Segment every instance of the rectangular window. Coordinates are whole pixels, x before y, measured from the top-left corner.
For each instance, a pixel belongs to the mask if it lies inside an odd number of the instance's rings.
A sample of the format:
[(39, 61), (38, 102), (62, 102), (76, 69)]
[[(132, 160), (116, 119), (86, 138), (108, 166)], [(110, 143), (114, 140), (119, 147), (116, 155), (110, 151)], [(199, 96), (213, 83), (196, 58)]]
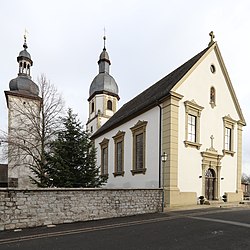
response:
[(139, 174), (145, 174), (146, 170), (146, 161), (145, 163), (146, 155), (146, 131), (147, 121), (141, 121), (139, 120), (131, 129), (133, 136), (133, 168), (131, 171), (132, 175)]
[(105, 138), (104, 138), (102, 142), (100, 143), (101, 151), (101, 175), (108, 175), (108, 146), (109, 140)]
[(225, 150), (226, 150), (230, 151), (231, 149), (231, 129), (229, 128), (225, 128)]
[(125, 132), (123, 131), (118, 131), (116, 135), (113, 137), (114, 141), (114, 174), (113, 172), (114, 177), (119, 176), (124, 176), (124, 140)]
[(144, 150), (143, 149), (143, 133), (136, 135), (136, 147), (135, 151), (136, 155), (136, 162), (135, 167), (136, 165), (136, 170), (144, 169), (143, 168), (143, 157), (144, 159), (143, 154)]
[(103, 175), (107, 175), (108, 173), (108, 147), (104, 147), (106, 148), (102, 148), (102, 161), (101, 174)]
[(201, 145), (200, 140), (200, 129), (201, 113), (204, 108), (196, 103), (193, 99), (192, 101), (186, 101), (184, 102), (185, 106), (185, 139), (184, 143), (186, 147), (193, 147), (197, 149), (200, 149)]
[(228, 116), (223, 117), (224, 125), (224, 147), (223, 151), (224, 155), (229, 155), (234, 156), (235, 152), (234, 151), (234, 129), (236, 122), (236, 121), (232, 119), (230, 115), (226, 115)]
[(192, 115), (188, 115), (188, 141), (192, 142), (196, 142), (196, 117)]
[(123, 165), (122, 154), (123, 150), (122, 145), (123, 147), (122, 142), (118, 142), (116, 145), (116, 154), (117, 152), (116, 159), (116, 167), (117, 173), (122, 173), (123, 171)]

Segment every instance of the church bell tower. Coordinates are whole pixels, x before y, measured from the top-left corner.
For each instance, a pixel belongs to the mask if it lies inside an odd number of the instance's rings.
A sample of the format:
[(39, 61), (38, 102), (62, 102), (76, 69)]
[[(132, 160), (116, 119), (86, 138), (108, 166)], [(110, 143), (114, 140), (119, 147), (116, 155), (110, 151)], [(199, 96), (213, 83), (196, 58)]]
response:
[(86, 126), (88, 131), (93, 134), (117, 111), (119, 98), (118, 91), (118, 86), (116, 82), (113, 77), (109, 74), (110, 68), (111, 63), (106, 48), (106, 36), (103, 37), (104, 42), (104, 46), (103, 50), (100, 55), (98, 63), (99, 67), (99, 74), (95, 77), (90, 86), (88, 102), (89, 102), (89, 117)]
[(31, 80), (30, 70), (33, 62), (27, 48), (26, 36), (24, 36), (23, 50), (19, 54), (17, 58), (18, 66), (18, 76), (10, 81), (9, 86), (9, 90), (5, 92), (8, 110), (8, 186), (10, 187), (27, 188), (34, 187), (30, 181), (30, 176), (34, 177), (30, 168), (33, 164), (31, 154), (35, 154), (34, 148), (37, 148), (37, 129), (34, 125), (35, 122), (39, 121), (41, 101), (39, 94), (39, 89), (36, 83)]

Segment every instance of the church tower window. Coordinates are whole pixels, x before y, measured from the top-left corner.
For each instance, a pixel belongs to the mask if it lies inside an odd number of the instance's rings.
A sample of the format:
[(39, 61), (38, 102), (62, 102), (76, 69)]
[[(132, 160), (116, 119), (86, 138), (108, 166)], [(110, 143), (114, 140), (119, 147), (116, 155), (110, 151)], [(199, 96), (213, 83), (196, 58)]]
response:
[(92, 102), (91, 105), (91, 113), (95, 112), (94, 111), (94, 102)]
[(112, 102), (113, 101), (109, 100), (107, 102), (107, 108), (108, 110), (112, 110)]

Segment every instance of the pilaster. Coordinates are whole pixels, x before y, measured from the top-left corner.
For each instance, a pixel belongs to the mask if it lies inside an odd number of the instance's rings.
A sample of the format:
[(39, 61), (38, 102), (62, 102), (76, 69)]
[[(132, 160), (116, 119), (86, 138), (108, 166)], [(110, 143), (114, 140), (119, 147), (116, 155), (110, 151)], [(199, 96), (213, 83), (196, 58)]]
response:
[(237, 192), (242, 192), (241, 184), (242, 168), (242, 134), (243, 128), (242, 130), (243, 124), (240, 122), (238, 122), (237, 131)]
[(184, 97), (172, 91), (170, 95), (163, 103), (162, 112), (162, 152), (166, 152), (168, 154), (168, 158), (163, 168), (163, 184), (165, 196), (165, 206), (173, 205), (178, 203), (178, 199), (180, 191), (178, 187), (178, 123), (179, 101)]

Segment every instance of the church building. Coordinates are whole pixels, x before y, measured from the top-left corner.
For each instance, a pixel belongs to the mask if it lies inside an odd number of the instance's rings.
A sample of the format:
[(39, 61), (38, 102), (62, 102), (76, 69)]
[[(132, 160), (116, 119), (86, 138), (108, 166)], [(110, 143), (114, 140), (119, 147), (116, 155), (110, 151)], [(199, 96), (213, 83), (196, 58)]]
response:
[(116, 112), (119, 97), (117, 84), (109, 74), (110, 61), (105, 47), (100, 57), (99, 64), (99, 73), (90, 86), (89, 100), (89, 119), (87, 124), (97, 149), (97, 165), (101, 167), (101, 174), (108, 176), (106, 188), (163, 188), (165, 206), (171, 206), (189, 204), (197, 204), (198, 196), (203, 196), (208, 200), (221, 200), (222, 195), (227, 195), (227, 201), (240, 201), (242, 197), (241, 181), (242, 167), (242, 129), (246, 124), (238, 101), (218, 46), (211, 31), (211, 40), (208, 46), (192, 58), (125, 104)]

